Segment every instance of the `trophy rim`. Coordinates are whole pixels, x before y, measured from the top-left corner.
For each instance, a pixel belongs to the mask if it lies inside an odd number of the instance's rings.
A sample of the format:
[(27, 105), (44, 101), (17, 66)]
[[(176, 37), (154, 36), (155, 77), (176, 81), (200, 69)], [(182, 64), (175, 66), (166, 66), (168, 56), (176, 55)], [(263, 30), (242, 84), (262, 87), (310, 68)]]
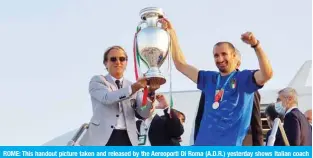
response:
[(145, 7), (147, 8), (143, 8), (140, 12), (139, 14), (142, 19), (145, 15), (145, 14), (150, 13), (156, 13), (160, 16), (164, 16), (164, 12), (162, 8), (156, 7)]

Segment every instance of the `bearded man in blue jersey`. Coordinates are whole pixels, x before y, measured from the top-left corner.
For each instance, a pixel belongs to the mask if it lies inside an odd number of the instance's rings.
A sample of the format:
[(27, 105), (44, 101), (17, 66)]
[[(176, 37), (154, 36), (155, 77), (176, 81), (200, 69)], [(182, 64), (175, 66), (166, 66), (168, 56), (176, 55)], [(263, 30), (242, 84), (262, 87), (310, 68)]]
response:
[(216, 65), (219, 71), (208, 71), (200, 70), (186, 63), (185, 58), (179, 46), (175, 31), (169, 22), (166, 19), (162, 20), (163, 26), (170, 34), (172, 43), (172, 56), (176, 69), (197, 84), (197, 88), (201, 90), (205, 95), (205, 105), (204, 110), (196, 140), (194, 145), (199, 146), (205, 145), (208, 146), (212, 145), (219, 146), (241, 146), (244, 139), (248, 131), (250, 123), (253, 103), (254, 92), (263, 87), (266, 82), (271, 79), (273, 74), (271, 65), (259, 42), (251, 32), (247, 32), (241, 35), (242, 41), (250, 45), (254, 49), (258, 59), (260, 70), (246, 70), (240, 71), (236, 69), (237, 65), (236, 49), (230, 42), (220, 42), (216, 43), (213, 49), (213, 54)]

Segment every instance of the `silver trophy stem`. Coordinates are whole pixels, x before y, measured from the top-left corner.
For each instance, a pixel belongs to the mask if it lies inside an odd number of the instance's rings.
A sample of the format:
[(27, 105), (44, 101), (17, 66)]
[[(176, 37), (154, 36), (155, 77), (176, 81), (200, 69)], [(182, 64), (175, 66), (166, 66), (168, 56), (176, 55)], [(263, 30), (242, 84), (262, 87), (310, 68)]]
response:
[(166, 79), (165, 78), (160, 71), (158, 67), (151, 67), (147, 72), (144, 76), (150, 80), (151, 81), (155, 83), (159, 83), (161, 85), (166, 83)]
[(146, 23), (148, 27), (157, 27), (158, 17), (156, 16), (152, 17), (150, 17), (146, 19)]

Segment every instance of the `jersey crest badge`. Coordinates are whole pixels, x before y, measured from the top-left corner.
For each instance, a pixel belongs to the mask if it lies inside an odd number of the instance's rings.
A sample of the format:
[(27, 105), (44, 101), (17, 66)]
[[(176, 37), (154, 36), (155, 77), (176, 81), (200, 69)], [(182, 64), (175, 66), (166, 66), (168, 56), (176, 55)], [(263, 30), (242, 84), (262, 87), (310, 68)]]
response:
[(235, 89), (237, 85), (236, 86), (237, 83), (235, 78), (233, 78), (230, 83), (230, 87), (233, 89)]

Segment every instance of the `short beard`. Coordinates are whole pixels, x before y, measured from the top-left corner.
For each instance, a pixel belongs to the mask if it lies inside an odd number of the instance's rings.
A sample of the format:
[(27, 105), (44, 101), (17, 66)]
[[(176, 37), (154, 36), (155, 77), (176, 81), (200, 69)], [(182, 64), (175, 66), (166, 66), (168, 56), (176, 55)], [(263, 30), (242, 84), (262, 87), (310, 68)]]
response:
[(220, 72), (225, 73), (228, 71), (224, 69), (219, 69)]
[(218, 68), (221, 73), (227, 73), (228, 71), (229, 70), (225, 69)]

